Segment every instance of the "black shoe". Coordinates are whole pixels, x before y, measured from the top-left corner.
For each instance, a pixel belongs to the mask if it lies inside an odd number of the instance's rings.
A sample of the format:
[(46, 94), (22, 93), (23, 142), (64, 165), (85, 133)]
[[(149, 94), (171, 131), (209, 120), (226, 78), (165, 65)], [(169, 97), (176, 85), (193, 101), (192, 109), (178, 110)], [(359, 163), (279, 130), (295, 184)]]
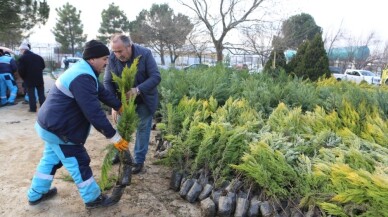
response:
[(145, 164), (134, 164), (133, 168), (132, 169), (132, 174), (136, 174), (140, 173), (143, 169), (143, 165)]
[(16, 103), (14, 102), (9, 102), (5, 105), (10, 106), (16, 105)]
[(96, 200), (85, 204), (86, 208), (88, 209), (92, 209), (96, 208), (105, 207), (111, 206), (117, 203), (119, 201), (114, 201), (110, 198), (107, 196), (103, 194), (101, 194)]
[(33, 112), (33, 113), (37, 111), (35, 110), (33, 110), (29, 109), (28, 112)]
[(29, 201), (29, 205), (36, 205), (43, 201), (50, 199), (56, 195), (57, 193), (57, 189), (58, 188), (54, 187), (47, 192), (48, 193), (42, 194), (42, 197), (35, 201)]
[(120, 162), (119, 153), (117, 152), (114, 157), (113, 157), (111, 161), (112, 161), (112, 165), (117, 164)]

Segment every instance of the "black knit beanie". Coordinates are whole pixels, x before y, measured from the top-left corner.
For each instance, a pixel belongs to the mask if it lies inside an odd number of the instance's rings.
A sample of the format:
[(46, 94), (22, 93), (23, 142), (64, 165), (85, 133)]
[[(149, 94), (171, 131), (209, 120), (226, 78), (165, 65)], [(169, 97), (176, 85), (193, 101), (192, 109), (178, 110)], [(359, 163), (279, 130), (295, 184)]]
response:
[(96, 40), (91, 40), (85, 44), (85, 47), (83, 53), (83, 59), (88, 60), (88, 59), (97, 58), (105, 56), (107, 56), (111, 53), (109, 53), (109, 49), (103, 43)]

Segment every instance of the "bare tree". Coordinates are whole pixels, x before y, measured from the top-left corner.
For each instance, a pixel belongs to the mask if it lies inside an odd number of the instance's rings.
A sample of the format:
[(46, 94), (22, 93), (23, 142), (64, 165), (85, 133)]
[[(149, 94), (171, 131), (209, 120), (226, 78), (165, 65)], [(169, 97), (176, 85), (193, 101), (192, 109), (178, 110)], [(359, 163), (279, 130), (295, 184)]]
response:
[(174, 16), (172, 19), (173, 20), (171, 30), (173, 30), (169, 32), (167, 43), (167, 47), (169, 51), (171, 64), (175, 64), (176, 59), (181, 55), (182, 50), (183, 50), (187, 35), (191, 32), (194, 27), (194, 26), (191, 22), (188, 16), (187, 16), (180, 13), (179, 14)]
[(344, 30), (342, 27), (343, 22), (341, 20), (341, 23), (337, 30), (334, 31), (336, 32), (327, 31), (324, 36), (323, 39), (327, 53), (331, 53), (330, 52), (335, 45), (339, 42), (344, 39)]
[(329, 44), (330, 49), (326, 48), (330, 61), (332, 65), (338, 65), (341, 69), (351, 68), (364, 69), (368, 69), (374, 71), (379, 71), (383, 68), (382, 63), (383, 61), (384, 51), (382, 48), (381, 42), (376, 36), (374, 32), (369, 33), (366, 38), (361, 37), (357, 38), (348, 34), (347, 36), (344, 30), (338, 30), (336, 37), (332, 38), (332, 42), (337, 42), (337, 47), (334, 47), (333, 43)]
[[(206, 27), (216, 50), (217, 56), (217, 61), (222, 62), (223, 58), (224, 40), (228, 33), (244, 22), (259, 21), (258, 15), (254, 16), (253, 14), (264, 2), (270, 0), (247, 0), (243, 1), (239, 0), (220, 0), (219, 3), (215, 0), (191, 0), (189, 4), (188, 1), (178, 0), (178, 2), (187, 7), (195, 13), (197, 17)], [(211, 10), (210, 5), (218, 4), (217, 10)]]
[(381, 41), (379, 44), (377, 44), (375, 49), (371, 50), (371, 53), (368, 59), (368, 63), (364, 66), (364, 68), (374, 72), (380, 72), (386, 68), (388, 62), (387, 61), (387, 49), (386, 45), (384, 46)]
[(206, 33), (206, 30), (202, 29), (198, 22), (194, 24), (194, 28), (193, 29), (190, 33), (187, 38), (188, 47), (187, 53), (194, 53), (195, 56), (199, 58), (199, 63), (202, 63), (202, 59), (203, 55), (207, 52), (211, 52), (210, 48), (209, 50), (209, 45), (211, 42)]
[(236, 49), (243, 50), (245, 53), (253, 55), (258, 55), (258, 65), (264, 66), (266, 62), (269, 58), (272, 49), (273, 49), (271, 44), (273, 36), (280, 33), (279, 24), (272, 22), (271, 23), (257, 24), (250, 25), (248, 26), (244, 26), (241, 30), (242, 37), (241, 41), (242, 41), (241, 47)]
[(385, 44), (381, 54), (381, 69), (383, 70), (388, 68), (388, 42), (385, 42)]
[(361, 36), (359, 39), (349, 39), (349, 47), (350, 47), (354, 48), (349, 52), (349, 58), (353, 57), (353, 61), (355, 68), (360, 69), (366, 68), (367, 66), (380, 59), (380, 55), (376, 54), (380, 52), (374, 53), (373, 50), (371, 54), (370, 49), (372, 47), (377, 47), (377, 46), (380, 42), (376, 37), (376, 36), (375, 32), (371, 32), (364, 40)]

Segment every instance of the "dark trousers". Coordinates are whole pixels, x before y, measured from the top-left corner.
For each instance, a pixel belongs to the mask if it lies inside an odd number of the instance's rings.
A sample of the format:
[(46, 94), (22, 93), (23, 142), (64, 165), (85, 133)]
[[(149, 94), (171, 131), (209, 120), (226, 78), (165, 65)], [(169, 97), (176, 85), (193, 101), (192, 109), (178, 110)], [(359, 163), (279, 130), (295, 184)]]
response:
[(44, 87), (44, 86), (42, 83), (42, 85), (31, 87), (27, 87), (27, 91), (29, 98), (29, 106), (31, 111), (36, 111), (37, 107), (36, 104), (35, 89), (36, 87), (38, 95), (39, 101), (41, 107), (45, 100)]

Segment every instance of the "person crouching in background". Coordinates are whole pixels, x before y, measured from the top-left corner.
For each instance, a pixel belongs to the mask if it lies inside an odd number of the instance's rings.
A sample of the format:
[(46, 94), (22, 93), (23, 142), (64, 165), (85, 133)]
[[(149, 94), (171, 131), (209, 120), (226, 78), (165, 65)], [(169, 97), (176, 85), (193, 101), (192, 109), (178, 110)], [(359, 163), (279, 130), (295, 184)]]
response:
[[(17, 70), (17, 65), (15, 61), (11, 56), (5, 55), (4, 54), (3, 50), (0, 49), (0, 94), (1, 102), (0, 106), (9, 105), (15, 105), (15, 101), (17, 94), (17, 86), (12, 74), (14, 74)], [(7, 98), (7, 87), (10, 92), (10, 95), (8, 99)]]

